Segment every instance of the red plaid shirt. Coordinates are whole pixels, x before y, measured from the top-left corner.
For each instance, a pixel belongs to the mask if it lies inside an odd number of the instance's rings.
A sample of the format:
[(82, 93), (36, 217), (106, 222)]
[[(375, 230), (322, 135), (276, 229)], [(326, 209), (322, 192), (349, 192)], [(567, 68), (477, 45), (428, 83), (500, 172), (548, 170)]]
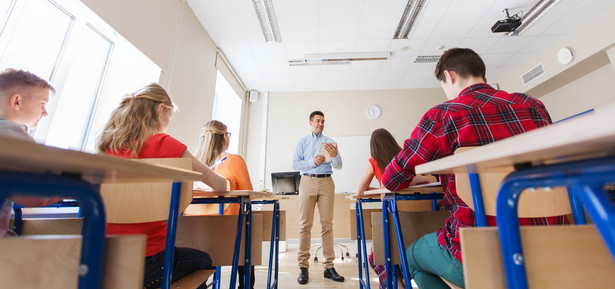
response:
[[(494, 89), (486, 84), (475, 84), (463, 90), (458, 97), (431, 108), (422, 118), (409, 139), (404, 142), (404, 148), (388, 165), (383, 175), (383, 183), (388, 190), (395, 191), (408, 187), (415, 174), (414, 169), (417, 165), (452, 155), (457, 148), (468, 146), (480, 146), (550, 124), (551, 119), (542, 102), (528, 95), (517, 93), (512, 94)], [(445, 195), (442, 202), (443, 207), (452, 214), (438, 232), (438, 242), (450, 251), (461, 262), (459, 227), (477, 226), (474, 213), (457, 195), (454, 174), (440, 176)], [(568, 220), (563, 217), (520, 219), (520, 225), (538, 225), (561, 224)], [(489, 225), (495, 225), (495, 218), (488, 215), (487, 220)]]

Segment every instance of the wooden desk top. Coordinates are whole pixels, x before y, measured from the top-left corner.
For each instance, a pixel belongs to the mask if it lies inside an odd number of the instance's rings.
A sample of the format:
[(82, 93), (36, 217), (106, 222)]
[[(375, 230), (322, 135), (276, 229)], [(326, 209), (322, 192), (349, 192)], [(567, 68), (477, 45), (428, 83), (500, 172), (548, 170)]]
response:
[(56, 148), (0, 135), (0, 170), (42, 173), (69, 174), (79, 175), (83, 179), (93, 183), (148, 182), (167, 181), (171, 180), (180, 181), (190, 181), (201, 180), (201, 173), (193, 171), (165, 166), (142, 163), (137, 160), (120, 158), (106, 155), (86, 153), (78, 151)]
[(264, 198), (274, 196), (269, 192), (258, 191), (244, 190), (235, 190), (222, 193), (206, 190), (200, 190), (197, 189), (193, 190), (193, 197), (230, 197), (249, 196), (253, 198)]
[[(443, 191), (441, 186), (432, 186), (430, 187), (420, 186), (418, 187), (409, 187), (400, 191), (395, 192), (401, 194), (425, 194), (438, 193), (442, 193)], [(383, 195), (392, 193), (390, 190), (383, 188), (382, 189), (370, 190), (366, 190), (363, 195), (353, 195), (352, 198), (378, 198), (383, 196)]]
[(591, 114), (579, 116), (573, 119), (534, 130), (486, 145), (461, 153), (416, 166), (416, 174), (448, 174), (458, 172), (477, 172), (484, 168), (494, 172), (501, 167), (522, 163), (550, 163), (611, 155), (615, 155), (615, 105), (610, 105)]

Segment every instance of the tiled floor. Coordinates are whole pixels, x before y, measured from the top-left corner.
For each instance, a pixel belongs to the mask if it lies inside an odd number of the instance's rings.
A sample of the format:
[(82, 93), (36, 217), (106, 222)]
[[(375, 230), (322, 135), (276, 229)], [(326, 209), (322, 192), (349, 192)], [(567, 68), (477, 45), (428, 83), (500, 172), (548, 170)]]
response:
[[(321, 263), (313, 263), (315, 248), (314, 246), (311, 251), (312, 256), (310, 262), (310, 275), (309, 282), (304, 285), (297, 284), (297, 279), (299, 272), (297, 262), (298, 242), (291, 240), (287, 243), (287, 251), (279, 254), (279, 289), (287, 289), (298, 288), (302, 289), (315, 288), (359, 288), (358, 275), (358, 268), (356, 256), (357, 251), (356, 241), (346, 240), (336, 240), (336, 243), (344, 245), (348, 248), (348, 253), (350, 257), (346, 257), (346, 250), (344, 247), (344, 261), (340, 257), (340, 249), (336, 249), (335, 269), (341, 275), (345, 277), (345, 282), (335, 282), (329, 279), (322, 278), (324, 270)], [(263, 265), (259, 265), (255, 267), (256, 281), (255, 288), (266, 288), (267, 274), (267, 265), (268, 249), (263, 251)], [(223, 268), (222, 277), (221, 288), (228, 288), (229, 281), (230, 267)], [(370, 268), (371, 288), (378, 288), (378, 282), (375, 274)], [(318, 253), (319, 262), (323, 258), (322, 253), (322, 249)], [(368, 251), (371, 246), (368, 242)]]

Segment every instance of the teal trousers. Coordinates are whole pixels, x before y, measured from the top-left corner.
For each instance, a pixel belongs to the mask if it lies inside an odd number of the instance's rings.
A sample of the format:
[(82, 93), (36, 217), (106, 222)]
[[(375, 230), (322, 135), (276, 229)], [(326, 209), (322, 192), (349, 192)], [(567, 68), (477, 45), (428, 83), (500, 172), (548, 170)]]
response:
[(420, 289), (449, 289), (448, 285), (441, 280), (439, 276), (460, 287), (464, 288), (464, 280), (462, 264), (445, 248), (438, 243), (436, 232), (433, 232), (426, 235), (409, 245), (406, 252), (406, 257), (408, 261), (411, 276), (414, 280)]

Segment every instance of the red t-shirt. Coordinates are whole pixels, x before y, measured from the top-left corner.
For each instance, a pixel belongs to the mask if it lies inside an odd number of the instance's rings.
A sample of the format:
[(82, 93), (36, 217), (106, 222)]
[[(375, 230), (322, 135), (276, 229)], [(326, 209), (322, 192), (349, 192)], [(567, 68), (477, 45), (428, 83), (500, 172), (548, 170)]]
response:
[[(121, 224), (107, 223), (107, 234), (112, 235), (137, 234), (147, 234), (146, 252), (146, 256), (152, 256), (164, 250), (165, 246), (167, 230), (167, 223), (161, 221), (129, 224)], [(167, 134), (162, 133), (151, 136), (147, 139), (137, 157), (135, 158), (179, 158), (187, 148), (187, 146)], [(118, 152), (107, 151), (107, 154), (123, 157), (131, 158), (130, 151), (122, 150)]]
[(382, 185), (382, 172), (376, 161), (373, 157), (370, 157), (369, 162), (371, 164), (372, 170), (374, 175), (378, 181), (380, 185), (380, 187), (384, 187)]

